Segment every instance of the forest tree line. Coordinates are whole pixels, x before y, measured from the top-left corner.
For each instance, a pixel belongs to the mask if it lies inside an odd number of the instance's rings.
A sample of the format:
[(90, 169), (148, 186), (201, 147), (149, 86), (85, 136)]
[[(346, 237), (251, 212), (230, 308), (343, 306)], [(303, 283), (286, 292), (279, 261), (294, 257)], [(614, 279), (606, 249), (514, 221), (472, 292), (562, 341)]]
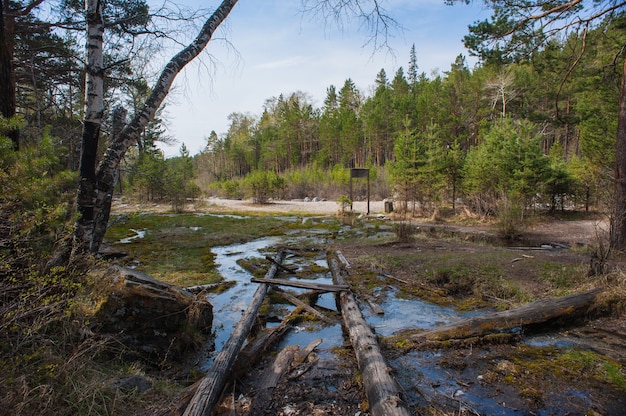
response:
[[(120, 179), (116, 192), (135, 195), (144, 200), (167, 200), (180, 208), (187, 199), (211, 193), (231, 197), (252, 197), (261, 202), (270, 198), (339, 197), (347, 192), (350, 167), (370, 167), (374, 198), (393, 197), (406, 203), (406, 208), (427, 214), (460, 201), (479, 216), (497, 214), (507, 207), (523, 216), (528, 209), (596, 206), (611, 209), (621, 74), (620, 54), (626, 41), (623, 11), (583, 32), (575, 31), (562, 38), (554, 37), (540, 47), (511, 56), (492, 52), (471, 69), (462, 54), (442, 74), (427, 74), (419, 70), (415, 47), (411, 48), (407, 66), (388, 73), (382, 68), (366, 91), (349, 79), (339, 86), (330, 85), (319, 108), (307, 94), (297, 91), (268, 98), (259, 114), (231, 113), (229, 130), (221, 135), (209, 132), (205, 149), (194, 156), (182, 144), (179, 157), (166, 160), (157, 143), (175, 139), (167, 135), (163, 104), (125, 153), (117, 171)], [(13, 61), (17, 63), (14, 73), (16, 119), (3, 121), (7, 138), (19, 130), (21, 147), (37, 146), (43, 137), (52, 141), (58, 170), (77, 171), (84, 126), (81, 109), (85, 106), (80, 25), (72, 26), (82, 7), (72, 2), (58, 12), (64, 32), (36, 29), (50, 25), (31, 13), (16, 14)], [(106, 79), (101, 130), (110, 141), (100, 141), (96, 161), (115, 138), (114, 109), (123, 107), (126, 114), (120, 125), (136, 118), (154, 90), (154, 74), (149, 73), (147, 62), (160, 48), (159, 42), (138, 44), (128, 41), (153, 30), (155, 15), (150, 15), (141, 0), (107, 4), (106, 15), (118, 20), (106, 24), (112, 47), (105, 50)], [(355, 196), (364, 197), (361, 189)]]
[(508, 62), (495, 58), (470, 69), (461, 54), (443, 75), (428, 75), (419, 71), (415, 47), (411, 48), (407, 69), (400, 67), (390, 76), (381, 68), (369, 93), (363, 92), (348, 78), (341, 87), (329, 86), (322, 106), (318, 109), (306, 93), (294, 92), (267, 99), (260, 116), (241, 113), (231, 113), (229, 130), (220, 136), (211, 131), (204, 150), (195, 157), (196, 173), (204, 191), (208, 188), (225, 196), (245, 196), (251, 185), (264, 177), (268, 184), (274, 183), (275, 196), (287, 198), (321, 197), (336, 198), (347, 190), (348, 167), (370, 167), (379, 197), (391, 197), (410, 202), (426, 213), (462, 198), (479, 215), (497, 214), (503, 205), (524, 210), (540, 206), (555, 209), (576, 203), (577, 207), (610, 203), (621, 74), (621, 67), (615, 64), (615, 50), (626, 42), (623, 17), (607, 25), (601, 25), (582, 38), (577, 34), (551, 42), (525, 59)]

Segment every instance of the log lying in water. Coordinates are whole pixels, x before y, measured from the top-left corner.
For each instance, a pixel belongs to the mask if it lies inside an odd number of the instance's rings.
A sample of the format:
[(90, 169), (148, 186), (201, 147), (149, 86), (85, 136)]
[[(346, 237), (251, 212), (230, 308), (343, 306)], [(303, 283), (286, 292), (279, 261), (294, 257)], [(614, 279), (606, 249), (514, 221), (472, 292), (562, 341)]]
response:
[(258, 385), (259, 387), (256, 395), (253, 399), (249, 410), (246, 416), (259, 416), (267, 414), (267, 409), (271, 408), (273, 394), (280, 381), (285, 377), (290, 370), (304, 362), (308, 356), (322, 341), (321, 339), (316, 339), (303, 349), (300, 349), (298, 345), (286, 347), (279, 352), (274, 360), (273, 364), (266, 369)]
[(260, 388), (257, 394), (252, 401), (252, 405), (247, 415), (250, 416), (258, 416), (265, 415), (265, 410), (271, 402), (273, 392), (278, 383), (288, 371), (294, 359), (295, 354), (299, 350), (299, 346), (289, 346), (282, 349), (276, 357), (273, 363), (265, 372), (259, 384)]
[(572, 295), (556, 298), (542, 299), (511, 310), (502, 311), (483, 316), (465, 319), (433, 329), (415, 334), (410, 334), (407, 338), (415, 342), (434, 341), (441, 341), (453, 339), (461, 339), (486, 335), (487, 334), (509, 330), (513, 328), (541, 324), (561, 318), (575, 317), (584, 312), (591, 306), (602, 289), (595, 289)]
[(233, 367), (232, 374), (236, 377), (249, 371), (251, 367), (259, 362), (263, 354), (273, 345), (292, 327), (292, 322), (301, 314), (302, 309), (298, 307), (295, 309), (286, 317), (282, 321), (278, 326), (265, 330), (259, 334), (242, 349)]
[[(370, 413), (374, 416), (406, 416), (411, 415), (406, 405), (400, 398), (400, 388), (390, 373), (390, 369), (386, 364), (379, 347), (375, 335), (363, 317), (353, 296), (350, 291), (341, 291), (339, 297), (343, 321), (355, 353), (362, 376), (364, 386), (370, 408)], [(345, 284), (341, 271), (338, 260), (329, 256), (328, 261), (334, 280), (337, 284)]]
[[(211, 414), (213, 408), (219, 399), (228, 379), (229, 371), (233, 364), (243, 344), (255, 321), (259, 309), (270, 286), (266, 284), (261, 284), (257, 289), (250, 304), (237, 324), (233, 332), (221, 351), (214, 360), (213, 364), (205, 375), (185, 411), (183, 416), (202, 416)], [(266, 278), (271, 278), (278, 272), (278, 267), (274, 262), (266, 274)], [(282, 262), (285, 256), (284, 251), (279, 251), (275, 259), (277, 263)]]
[(308, 312), (322, 321), (331, 324), (335, 324), (336, 321), (327, 317), (322, 313), (317, 310), (304, 302), (284, 291), (279, 289), (274, 289), (279, 295), (289, 302), (298, 307), (302, 308)]
[(336, 292), (346, 290), (350, 287), (345, 285), (336, 284), (334, 285), (319, 283), (290, 280), (267, 278), (251, 278), (251, 282), (288, 286), (293, 287), (310, 289), (322, 291), (327, 292)]

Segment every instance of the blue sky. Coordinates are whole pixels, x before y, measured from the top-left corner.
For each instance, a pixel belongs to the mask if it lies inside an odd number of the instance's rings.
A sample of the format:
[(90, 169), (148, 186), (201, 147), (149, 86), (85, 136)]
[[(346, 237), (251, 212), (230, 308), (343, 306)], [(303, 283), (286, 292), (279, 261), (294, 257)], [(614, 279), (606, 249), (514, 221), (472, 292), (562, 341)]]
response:
[[(471, 5), (446, 6), (442, 0), (388, 0), (384, 2), (387, 11), (404, 29), (394, 31), (389, 42), (393, 50), (375, 51), (371, 45), (367, 45), (368, 33), (362, 29), (356, 20), (344, 22), (342, 28), (315, 17), (301, 14), (300, 0), (240, 0), (220, 30), (209, 44), (201, 60), (188, 65), (179, 76), (169, 97), (165, 115), (167, 133), (177, 140), (177, 145), (162, 147), (167, 157), (177, 155), (182, 142), (193, 155), (202, 150), (211, 131), (215, 130), (220, 136), (228, 130), (228, 114), (236, 112), (260, 115), (266, 99), (298, 91), (308, 93), (316, 107), (321, 107), (328, 87), (334, 85), (340, 88), (349, 77), (368, 96), (377, 74), (383, 67), (390, 79), (399, 67), (407, 68), (411, 45), (415, 44), (419, 72), (429, 74), (447, 71), (457, 55), (464, 54), (470, 65), (474, 63), (461, 42), (468, 25), (489, 16), (481, 1)], [(182, 0), (192, 6), (192, 0)]]

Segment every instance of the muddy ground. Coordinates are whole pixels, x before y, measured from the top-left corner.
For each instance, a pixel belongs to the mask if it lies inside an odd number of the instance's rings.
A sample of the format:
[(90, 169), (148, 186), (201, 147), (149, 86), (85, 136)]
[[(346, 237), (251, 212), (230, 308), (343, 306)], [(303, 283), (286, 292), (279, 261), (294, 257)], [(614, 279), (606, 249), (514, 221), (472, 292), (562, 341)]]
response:
[[(626, 324), (624, 318), (607, 312), (611, 305), (603, 304), (579, 319), (524, 331), (521, 337), (534, 340), (500, 345), (470, 343), (461, 347), (416, 351), (383, 346), (383, 352), (403, 392), (403, 397), (412, 414), (451, 415), (496, 414), (509, 415), (543, 414), (556, 415), (626, 415), (626, 386), (623, 381), (626, 367)], [(409, 241), (378, 244), (353, 242), (336, 244), (353, 267), (349, 280), (364, 309), (372, 299), (371, 280), (379, 287), (403, 289), (418, 296), (441, 289), (454, 306), (471, 308), (472, 304), (462, 292), (471, 288), (450, 288), (450, 282), (438, 281), (426, 282), (426, 290), (413, 290), (425, 285), (418, 272), (425, 267), (424, 258), (439, 256), (457, 267), (456, 261), (464, 264), (488, 259), (506, 272), (506, 277), (534, 299), (566, 294), (559, 290), (559, 280), (568, 276), (556, 276), (553, 282), (540, 275), (545, 264), (562, 264), (565, 272), (582, 271), (583, 278), (573, 284), (581, 289), (624, 283), (621, 271), (623, 264), (615, 262), (607, 266), (612, 272), (611, 282), (602, 276), (585, 276), (590, 263), (590, 248), (596, 246), (605, 224), (595, 219), (569, 221), (555, 220), (532, 225), (515, 241), (499, 242), (491, 227), (460, 227), (440, 224), (416, 223), (417, 236)], [(311, 355), (306, 362), (292, 368), (272, 392), (272, 399), (264, 404), (261, 414), (274, 415), (368, 415), (368, 408), (351, 345), (345, 345), (331, 354)], [(222, 404), (222, 414), (244, 414), (263, 387), (259, 383), (271, 369), (275, 355), (271, 355), (244, 377), (238, 380), (230, 395)], [(499, 298), (497, 294), (485, 293), (476, 306), (482, 308), (511, 308), (519, 301)], [(608, 374), (617, 371), (616, 382)]]
[[(366, 242), (337, 242), (336, 246), (353, 266), (348, 278), (364, 309), (375, 299), (372, 294), (372, 285), (400, 291), (406, 296), (436, 297), (460, 308), (499, 309), (516, 307), (521, 301), (505, 292), (475, 294), (480, 288), (452, 284), (451, 278), (424, 280), (428, 267), (434, 267), (424, 259), (433, 258), (448, 262), (451, 270), (476, 266), (473, 262), (488, 262), (503, 271), (516, 288), (531, 300), (571, 293), (565, 287), (574, 287), (580, 291), (595, 287), (611, 287), (610, 294), (603, 296), (595, 308), (579, 319), (523, 331), (520, 341), (501, 345), (469, 343), (459, 347), (417, 351), (391, 346), (381, 338), (383, 353), (400, 385), (404, 399), (412, 414), (447, 415), (626, 415), (626, 320), (616, 312), (623, 311), (616, 298), (625, 297), (626, 278), (621, 270), (626, 270), (622, 255), (605, 265), (606, 275), (587, 276), (592, 254), (606, 232), (606, 222), (585, 216), (575, 220), (552, 219), (537, 222), (529, 227), (514, 241), (499, 241), (493, 227), (486, 225), (464, 227), (426, 222), (412, 222), (417, 237), (406, 241), (371, 244)], [(289, 369), (256, 414), (278, 415), (367, 415), (369, 411), (351, 345), (345, 344), (331, 352), (311, 353), (305, 361)], [(218, 415), (246, 414), (260, 393), (267, 393), (263, 383), (272, 367), (277, 350), (236, 381), (221, 404)], [(262, 211), (334, 215), (338, 209), (335, 203), (290, 201), (262, 206)], [(212, 200), (201, 207), (202, 211), (230, 210), (255, 211), (257, 207), (247, 201)], [(562, 272), (550, 270), (546, 279), (546, 264), (559, 264)], [(381, 207), (372, 203), (371, 215), (382, 217)]]

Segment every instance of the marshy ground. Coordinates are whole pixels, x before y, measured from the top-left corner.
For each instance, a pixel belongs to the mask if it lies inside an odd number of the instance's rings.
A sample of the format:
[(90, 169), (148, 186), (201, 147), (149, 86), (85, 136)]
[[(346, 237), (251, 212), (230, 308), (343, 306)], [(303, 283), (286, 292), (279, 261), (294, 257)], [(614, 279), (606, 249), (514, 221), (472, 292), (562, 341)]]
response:
[[(333, 248), (339, 249), (351, 264), (350, 283), (367, 315), (370, 303), (384, 304), (387, 298), (424, 301), (463, 312), (509, 309), (538, 299), (561, 296), (599, 287), (606, 289), (586, 315), (569, 322), (557, 322), (550, 327), (524, 329), (516, 343), (497, 344), (476, 342), (425, 350), (414, 350), (399, 342), (385, 342), (384, 328), (378, 328), (385, 356), (404, 392), (404, 398), (414, 414), (454, 415), (465, 414), (545, 414), (566, 415), (587, 414), (616, 415), (626, 413), (626, 344), (626, 325), (623, 319), (626, 291), (623, 256), (615, 256), (604, 265), (604, 274), (589, 276), (590, 257), (599, 243), (603, 222), (583, 215), (576, 217), (543, 218), (527, 228), (515, 242), (500, 242), (487, 225), (455, 226), (447, 224), (413, 223), (412, 237), (401, 240), (388, 236), (377, 236), (378, 231), (390, 226), (388, 220), (352, 221), (350, 228), (366, 227), (369, 238), (348, 235), (335, 226), (328, 226), (328, 235), (334, 237)], [(367, 405), (350, 346), (344, 344), (316, 355), (292, 370), (276, 388), (265, 413), (277, 415), (367, 414)], [(190, 217), (163, 216), (158, 222), (162, 228), (143, 244), (128, 248), (129, 259), (156, 268), (152, 273), (165, 280), (171, 275), (182, 285), (221, 279), (210, 271), (196, 274), (188, 260), (172, 258), (164, 270), (153, 261), (167, 253), (176, 253), (174, 237), (190, 242), (188, 231), (198, 226)], [(200, 259), (196, 270), (212, 270), (214, 260), (202, 247), (280, 234), (307, 223), (303, 210), (291, 214), (299, 218), (288, 225), (272, 217), (248, 218), (226, 216), (206, 228), (206, 239), (194, 238), (188, 253)], [(262, 363), (237, 380), (222, 404), (225, 414), (243, 414), (256, 391), (264, 370), (271, 364), (274, 354), (270, 354)], [(201, 210), (223, 212), (231, 208), (212, 204)], [(250, 214), (251, 205), (238, 201), (248, 207), (238, 212)], [(175, 273), (182, 263), (189, 270)]]

